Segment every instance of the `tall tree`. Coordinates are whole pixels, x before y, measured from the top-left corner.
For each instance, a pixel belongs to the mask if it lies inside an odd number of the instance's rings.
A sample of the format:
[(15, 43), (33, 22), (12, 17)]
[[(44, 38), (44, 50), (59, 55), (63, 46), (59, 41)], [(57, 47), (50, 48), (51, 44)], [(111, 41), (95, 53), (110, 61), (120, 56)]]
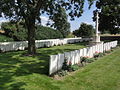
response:
[[(80, 17), (82, 12), (83, 12), (84, 1), (86, 0), (0, 0), (0, 16), (4, 16), (3, 15), (7, 18), (14, 19), (12, 20), (17, 20), (17, 21), (21, 19), (24, 19), (25, 21), (26, 26), (28, 31), (28, 53), (33, 55), (34, 54), (36, 53), (35, 42), (35, 22), (38, 21), (40, 22), (41, 19), (40, 16), (41, 15), (44, 13), (48, 14), (51, 17), (58, 11), (61, 6), (67, 10), (72, 19), (76, 16), (76, 17)], [(91, 4), (94, 0), (87, 0), (90, 2), (90, 6)]]
[(98, 0), (98, 2), (96, 4), (97, 8), (100, 9), (101, 9), (101, 11), (99, 15), (100, 19), (99, 20), (99, 30), (103, 33), (108, 32), (112, 34), (115, 34), (119, 32), (120, 26), (120, 0)]
[(70, 33), (70, 23), (68, 21), (68, 17), (67, 19), (68, 15), (66, 13), (65, 9), (61, 7), (60, 10), (59, 10), (53, 15), (54, 16), (50, 18), (52, 19), (54, 23), (52, 25), (53, 27), (60, 31), (64, 38)]
[(73, 31), (73, 34), (78, 37), (89, 37), (93, 36), (93, 35), (95, 31), (92, 25), (89, 25), (85, 23), (82, 23), (79, 28), (78, 30)]

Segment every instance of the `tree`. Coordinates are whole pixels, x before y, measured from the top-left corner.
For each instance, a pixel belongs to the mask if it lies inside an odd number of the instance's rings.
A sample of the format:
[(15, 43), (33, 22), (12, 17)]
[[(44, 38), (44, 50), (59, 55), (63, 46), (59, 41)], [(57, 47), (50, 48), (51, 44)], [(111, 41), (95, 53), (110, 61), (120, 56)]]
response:
[(16, 41), (23, 41), (27, 39), (27, 31), (24, 24), (24, 21), (21, 21), (17, 22), (3, 22), (1, 25), (2, 30), (6, 31), (5, 32), (4, 35), (14, 39)]
[(79, 28), (78, 30), (73, 31), (73, 34), (78, 37), (89, 37), (93, 36), (95, 30), (94, 29), (92, 25), (89, 25), (85, 23), (82, 23)]
[(44, 39), (50, 39), (63, 38), (62, 34), (58, 31), (60, 30), (56, 30), (50, 27), (47, 27), (38, 25), (37, 28), (36, 32), (36, 36), (35, 36), (37, 40)]
[(96, 4), (97, 8), (101, 10), (100, 14), (99, 15), (100, 19), (99, 17), (99, 29), (101, 32), (102, 33), (108, 32), (112, 34), (120, 33), (119, 31), (120, 27), (120, 0), (99, 0)]
[(64, 38), (70, 33), (70, 23), (68, 21), (67, 17), (68, 17), (64, 8), (61, 7), (60, 10), (59, 10), (55, 13), (51, 19), (52, 19), (54, 23), (53, 22), (52, 26), (61, 32)]
[[(35, 23), (36, 21), (40, 22), (41, 20), (40, 15), (42, 15), (44, 13), (48, 14), (51, 17), (59, 10), (61, 6), (67, 10), (72, 19), (74, 19), (74, 17), (80, 17), (82, 12), (83, 12), (83, 10), (84, 0), (70, 0), (72, 1), (66, 0), (0, 0), (0, 16), (3, 16), (3, 13), (6, 18), (9, 18), (13, 20), (19, 21), (20, 19), (24, 19), (25, 21), (26, 27), (28, 31), (28, 54), (34, 55), (36, 53), (35, 42), (35, 30), (36, 28)], [(94, 0), (87, 0), (90, 2), (90, 6), (91, 4)]]
[[(23, 21), (18, 21), (20, 22), (15, 23), (17, 22), (6, 22), (2, 23), (1, 27), (2, 29), (5, 33), (3, 33), (4, 36), (12, 38), (14, 41), (26, 41), (27, 39), (27, 31), (24, 25), (26, 25), (24, 23), (26, 22)], [(39, 40), (42, 39), (50, 39), (63, 38), (62, 34), (60, 34), (62, 33), (58, 31), (60, 30), (56, 30), (50, 27), (40, 26), (42, 25), (37, 25), (36, 28), (37, 26), (35, 33), (36, 34), (35, 39)]]

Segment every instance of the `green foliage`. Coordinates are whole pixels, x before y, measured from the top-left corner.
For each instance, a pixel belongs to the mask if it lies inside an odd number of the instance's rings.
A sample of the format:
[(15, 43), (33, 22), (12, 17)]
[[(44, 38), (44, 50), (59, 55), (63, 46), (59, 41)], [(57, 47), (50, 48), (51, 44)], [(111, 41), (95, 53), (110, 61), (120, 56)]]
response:
[(86, 59), (87, 64), (88, 63), (91, 63), (95, 61), (95, 59), (93, 58), (90, 58)]
[[(88, 65), (84, 68), (64, 78), (61, 79), (63, 80), (55, 80), (48, 76), (46, 74), (49, 63), (49, 58), (47, 58), (45, 57), (53, 54), (60, 53), (62, 52), (60, 51), (65, 51), (69, 49), (69, 50), (76, 49), (76, 48), (75, 44), (70, 47), (67, 45), (63, 46), (59, 46), (48, 48), (43, 49), (45, 48), (38, 49), (38, 53), (39, 53), (43, 52), (37, 56), (31, 57), (25, 56), (21, 56), (21, 54), (27, 52), (27, 51), (10, 52), (4, 53), (0, 53), (0, 69), (1, 67), (0, 74), (0, 90), (36, 90), (34, 89), (39, 90), (41, 89), (46, 90), (83, 90), (84, 87), (84, 90), (117, 90), (115, 89), (119, 90), (120, 88), (119, 84), (120, 80), (120, 48), (118, 48), (111, 54), (101, 58), (97, 61), (93, 63)], [(79, 46), (78, 49), (80, 48)], [(23, 71), (24, 69), (24, 73)]]
[[(23, 20), (25, 20), (25, 24), (28, 32), (28, 53), (34, 55), (36, 53), (35, 42), (35, 28), (36, 30), (35, 25), (36, 21), (40, 23), (41, 22), (41, 18), (40, 16), (45, 13), (45, 14), (49, 16), (49, 18), (51, 18), (55, 15), (54, 14), (58, 13), (58, 12), (60, 9), (62, 7), (68, 11), (69, 12), (67, 12), (72, 19), (74, 19), (74, 17), (80, 17), (83, 12), (84, 2), (86, 1), (82, 0), (83, 1), (75, 0), (70, 1), (68, 0), (0, 0), (0, 17), (5, 17), (10, 19), (11, 20), (18, 21), (22, 19)], [(90, 6), (92, 4), (94, 0), (88, 0)], [(70, 24), (66, 25), (69, 26), (69, 25)]]
[[(16, 41), (22, 41), (27, 40), (27, 35), (28, 37), (27, 33), (27, 29), (25, 28), (25, 24), (22, 20), (21, 22), (6, 22), (2, 23), (1, 27), (3, 28), (1, 29), (5, 31), (5, 35), (10, 37), (14, 39)], [(36, 30), (36, 34), (35, 38), (38, 40), (46, 39), (50, 39), (63, 38), (62, 34), (57, 30), (54, 29), (49, 27), (46, 27), (38, 25)]]
[(64, 38), (67, 37), (67, 36), (70, 32), (70, 24), (67, 19), (67, 15), (65, 9), (61, 7), (57, 12), (58, 13), (55, 13), (51, 19), (52, 19), (54, 23), (51, 25), (55, 27), (53, 28), (55, 28), (60, 31)]
[(89, 57), (81, 57), (81, 63), (86, 62), (88, 58)]
[(66, 76), (68, 74), (67, 70), (61, 70), (56, 74), (61, 77), (63, 76)]
[(63, 38), (62, 34), (57, 30), (53, 29), (53, 28), (41, 26), (37, 26), (36, 34), (35, 38), (38, 40), (46, 39), (50, 39)]
[(104, 53), (95, 53), (94, 58), (96, 59), (100, 57), (102, 57), (106, 54)]
[[(0, 3), (1, 7), (0, 8), (0, 16), (1, 18), (4, 12), (4, 17), (5, 15), (7, 19), (8, 18), (15, 20), (18, 20), (22, 18), (22, 19), (26, 19), (26, 21), (30, 19), (30, 20), (36, 20), (40, 21), (40, 17), (39, 16), (45, 13), (51, 17), (58, 12), (61, 8), (61, 7), (67, 10), (69, 15), (73, 20), (75, 16), (76, 17), (80, 17), (83, 12), (84, 2), (86, 1), (81, 1), (77, 0), (79, 1), (74, 0), (70, 1), (68, 0), (63, 1), (65, 0), (60, 1), (62, 0), (56, 0), (52, 1), (48, 0), (43, 1), (39, 0), (32, 1), (32, 0), (23, 1), (19, 0), (13, 1), (15, 0), (1, 0)], [(90, 6), (92, 4), (94, 0), (87, 0)], [(31, 21), (33, 22), (35, 21)]]
[(4, 42), (15, 41), (11, 38), (7, 37), (3, 35), (0, 35), (0, 42)]
[(74, 38), (75, 36), (74, 37), (73, 33), (69, 33), (67, 37), (65, 38)]
[(86, 63), (91, 63), (95, 61), (95, 59), (93, 58), (85, 57), (81, 57), (81, 64)]
[(69, 68), (68, 61), (66, 57), (64, 60), (64, 62), (62, 68), (62, 70), (68, 70)]
[(67, 58), (65, 58), (62, 68), (62, 70), (70, 72), (78, 70), (80, 68), (78, 64), (76, 64), (72, 65), (71, 61), (68, 62)]
[(72, 71), (75, 71), (79, 69), (80, 67), (76, 64), (74, 65), (73, 65), (70, 67)]
[[(120, 33), (120, 27), (119, 29), (120, 25), (120, 14), (119, 16), (120, 12), (120, 0), (98, 0), (96, 3), (97, 8), (100, 9), (101, 9), (101, 11), (99, 15), (100, 19), (99, 20), (99, 29), (101, 32), (102, 33), (106, 33), (106, 32), (111, 34), (115, 34)], [(95, 15), (94, 16), (95, 18)]]
[(14, 39), (16, 41), (22, 41), (27, 40), (27, 31), (23, 22), (21, 21), (19, 22), (6, 22), (2, 23), (1, 27), (3, 31), (4, 30), (5, 31), (5, 35), (10, 37)]
[(111, 50), (109, 50), (104, 52), (107, 54), (111, 53)]
[(95, 31), (92, 25), (89, 25), (85, 23), (82, 23), (79, 28), (78, 30), (73, 31), (73, 34), (78, 37), (90, 37), (94, 35), (94, 31)]

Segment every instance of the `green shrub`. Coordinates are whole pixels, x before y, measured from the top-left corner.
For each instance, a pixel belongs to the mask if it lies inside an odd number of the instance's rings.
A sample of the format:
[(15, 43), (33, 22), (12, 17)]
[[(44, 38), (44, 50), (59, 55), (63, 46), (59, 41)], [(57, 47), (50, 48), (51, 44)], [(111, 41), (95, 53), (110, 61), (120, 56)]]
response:
[(76, 64), (71, 66), (71, 70), (74, 71), (78, 70), (80, 67)]
[(81, 63), (86, 62), (88, 58), (89, 57), (81, 57)]
[[(8, 22), (2, 23), (1, 27), (3, 31), (4, 30), (5, 31), (5, 35), (9, 37), (14, 39), (16, 41), (23, 41), (27, 40), (28, 35), (27, 34), (27, 29), (25, 27), (24, 21), (20, 21), (20, 22), (15, 23), (17, 22)], [(50, 39), (63, 38), (63, 35), (58, 31), (60, 30), (56, 30), (54, 29), (49, 27), (45, 27), (40, 25), (37, 25), (36, 28), (36, 34), (35, 39), (37, 40)]]
[(73, 32), (74, 35), (78, 37), (91, 37), (95, 34), (94, 31), (95, 31), (92, 25), (89, 25), (85, 23), (82, 23), (79, 28), (80, 29), (78, 29), (74, 31)]
[(81, 64), (85, 63), (89, 63), (94, 62), (95, 59), (93, 58), (85, 57), (81, 57)]
[(100, 53), (96, 52), (94, 55), (94, 58), (102, 57), (106, 54), (103, 53)]
[(71, 33), (69, 33), (66, 38), (74, 38), (75, 36)]
[(68, 74), (67, 71), (68, 70), (61, 70), (56, 74), (61, 77), (63, 76), (66, 76)]
[(0, 35), (0, 42), (4, 42), (15, 41), (11, 38), (7, 37), (3, 35)]
[(68, 62), (67, 58), (65, 58), (62, 68), (62, 70), (68, 70), (69, 68)]
[(111, 50), (109, 50), (104, 52), (107, 54), (111, 53)]
[(87, 58), (86, 61), (87, 63), (91, 63), (95, 61), (95, 59), (93, 58)]
[(41, 26), (37, 26), (36, 34), (36, 38), (37, 40), (46, 39), (50, 39), (63, 38), (62, 34), (57, 30), (53, 29), (53, 28)]

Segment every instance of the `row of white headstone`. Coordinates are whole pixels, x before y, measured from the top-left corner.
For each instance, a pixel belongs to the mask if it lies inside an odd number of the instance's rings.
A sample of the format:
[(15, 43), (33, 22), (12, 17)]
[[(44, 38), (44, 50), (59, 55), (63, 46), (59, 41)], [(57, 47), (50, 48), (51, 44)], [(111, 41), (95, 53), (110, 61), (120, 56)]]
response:
[[(89, 41), (91, 39), (89, 38), (83, 38), (83, 39), (80, 37), (76, 38), (71, 38), (57, 39), (42, 40), (37, 40), (35, 41), (36, 45), (36, 48), (49, 47), (60, 45), (68, 44), (69, 43), (73, 43), (85, 41)], [(24, 50), (28, 47), (28, 41), (21, 41), (19, 42), (1, 42), (0, 45), (0, 51), (4, 52), (9, 51)]]
[(80, 58), (83, 57), (88, 57), (92, 58), (93, 57), (95, 53), (102, 53), (106, 51), (111, 50), (111, 48), (113, 48), (117, 46), (117, 41), (113, 41), (111, 42), (103, 43), (99, 44), (89, 47), (73, 51), (69, 52), (64, 52), (63, 54), (53, 55), (50, 56), (49, 71), (49, 75), (50, 75), (56, 72), (62, 68), (65, 58), (67, 58), (67, 60), (69, 63), (70, 61), (72, 65), (76, 64), (80, 62)]

